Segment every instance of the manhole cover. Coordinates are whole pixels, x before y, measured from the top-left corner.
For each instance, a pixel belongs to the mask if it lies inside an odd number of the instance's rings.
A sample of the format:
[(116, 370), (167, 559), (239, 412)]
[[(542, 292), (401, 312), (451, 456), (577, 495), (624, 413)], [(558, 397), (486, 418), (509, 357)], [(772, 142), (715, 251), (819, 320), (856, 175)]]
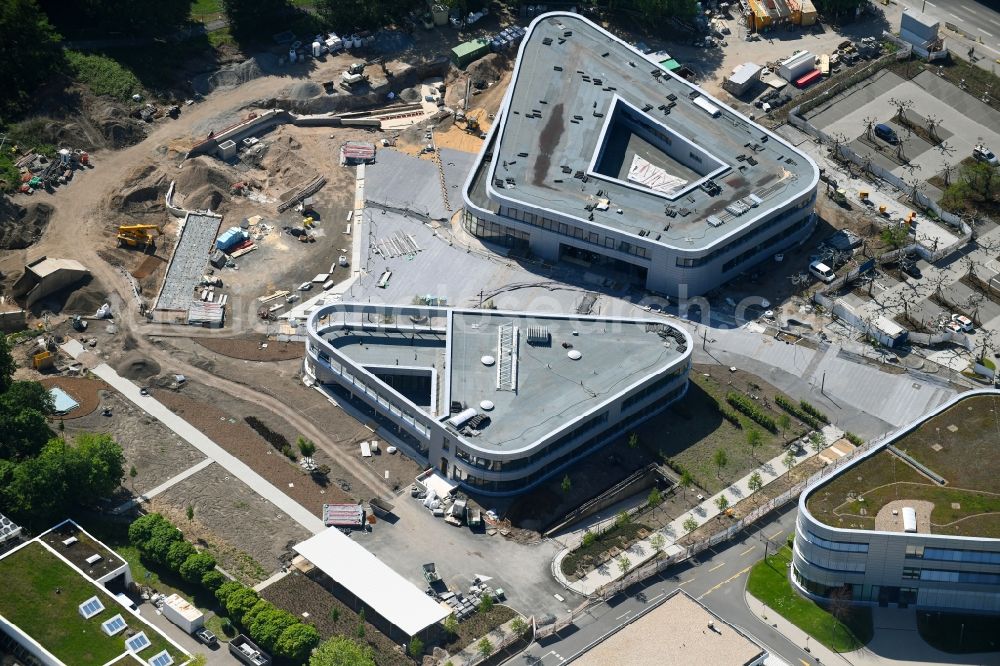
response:
[(947, 426), (947, 430), (948, 430), (953, 433), (957, 432), (959, 430), (958, 429), (957, 425), (952, 424)]
[(943, 448), (940, 444), (934, 444), (930, 446), (935, 452), (939, 452), (944, 449)]

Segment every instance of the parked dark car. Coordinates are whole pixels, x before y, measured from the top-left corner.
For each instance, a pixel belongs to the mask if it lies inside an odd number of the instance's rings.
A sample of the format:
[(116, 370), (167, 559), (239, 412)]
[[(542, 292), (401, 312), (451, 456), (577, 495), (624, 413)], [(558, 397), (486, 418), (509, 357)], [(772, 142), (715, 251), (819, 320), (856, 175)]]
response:
[(903, 262), (900, 266), (901, 270), (907, 275), (914, 279), (918, 280), (922, 278), (922, 273), (916, 263), (910, 262)]

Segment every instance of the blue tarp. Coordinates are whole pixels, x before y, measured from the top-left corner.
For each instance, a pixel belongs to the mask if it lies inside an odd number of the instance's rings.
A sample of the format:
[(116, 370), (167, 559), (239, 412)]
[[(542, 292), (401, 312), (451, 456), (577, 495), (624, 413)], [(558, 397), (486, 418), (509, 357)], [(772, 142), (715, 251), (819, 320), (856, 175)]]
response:
[(216, 241), (216, 246), (219, 250), (226, 251), (247, 239), (248, 235), (243, 230), (238, 227), (231, 227), (221, 234)]

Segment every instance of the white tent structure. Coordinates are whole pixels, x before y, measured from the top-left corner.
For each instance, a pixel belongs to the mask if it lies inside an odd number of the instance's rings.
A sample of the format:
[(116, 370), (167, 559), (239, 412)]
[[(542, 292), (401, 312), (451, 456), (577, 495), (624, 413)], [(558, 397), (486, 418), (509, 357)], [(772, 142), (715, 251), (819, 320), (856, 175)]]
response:
[(391, 625), (389, 634), (392, 639), (392, 629), (397, 629), (409, 638), (418, 635), (427, 628), (445, 619), (452, 610), (437, 602), (366, 549), (336, 529), (328, 529), (293, 547), (296, 551), (364, 605)]

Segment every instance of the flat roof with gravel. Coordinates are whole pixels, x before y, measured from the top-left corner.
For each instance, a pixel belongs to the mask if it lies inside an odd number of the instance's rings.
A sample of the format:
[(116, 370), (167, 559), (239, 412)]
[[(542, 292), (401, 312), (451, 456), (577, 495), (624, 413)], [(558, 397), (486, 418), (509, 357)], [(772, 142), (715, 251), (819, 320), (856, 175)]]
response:
[(218, 215), (188, 212), (154, 308), (160, 310), (180, 310), (187, 311), (193, 301), (195, 288), (204, 274), (214, 242), (215, 242), (222, 217)]
[(696, 664), (719, 666), (742, 666), (759, 662), (768, 653), (751, 638), (723, 620), (680, 589), (656, 608), (628, 624), (608, 638), (591, 648), (574, 662), (580, 666), (605, 666), (609, 664), (657, 664), (661, 666), (689, 666)]
[(553, 12), (535, 20), (523, 43), (493, 141), (480, 156), (478, 176), (471, 183), (469, 197), (478, 205), (492, 209), (497, 202), (544, 214), (548, 210), (612, 229), (654, 238), (665, 245), (689, 250), (709, 246), (811, 190), (819, 172), (811, 159), (777, 136), (685, 80), (649, 62), (639, 51), (579, 15)]

